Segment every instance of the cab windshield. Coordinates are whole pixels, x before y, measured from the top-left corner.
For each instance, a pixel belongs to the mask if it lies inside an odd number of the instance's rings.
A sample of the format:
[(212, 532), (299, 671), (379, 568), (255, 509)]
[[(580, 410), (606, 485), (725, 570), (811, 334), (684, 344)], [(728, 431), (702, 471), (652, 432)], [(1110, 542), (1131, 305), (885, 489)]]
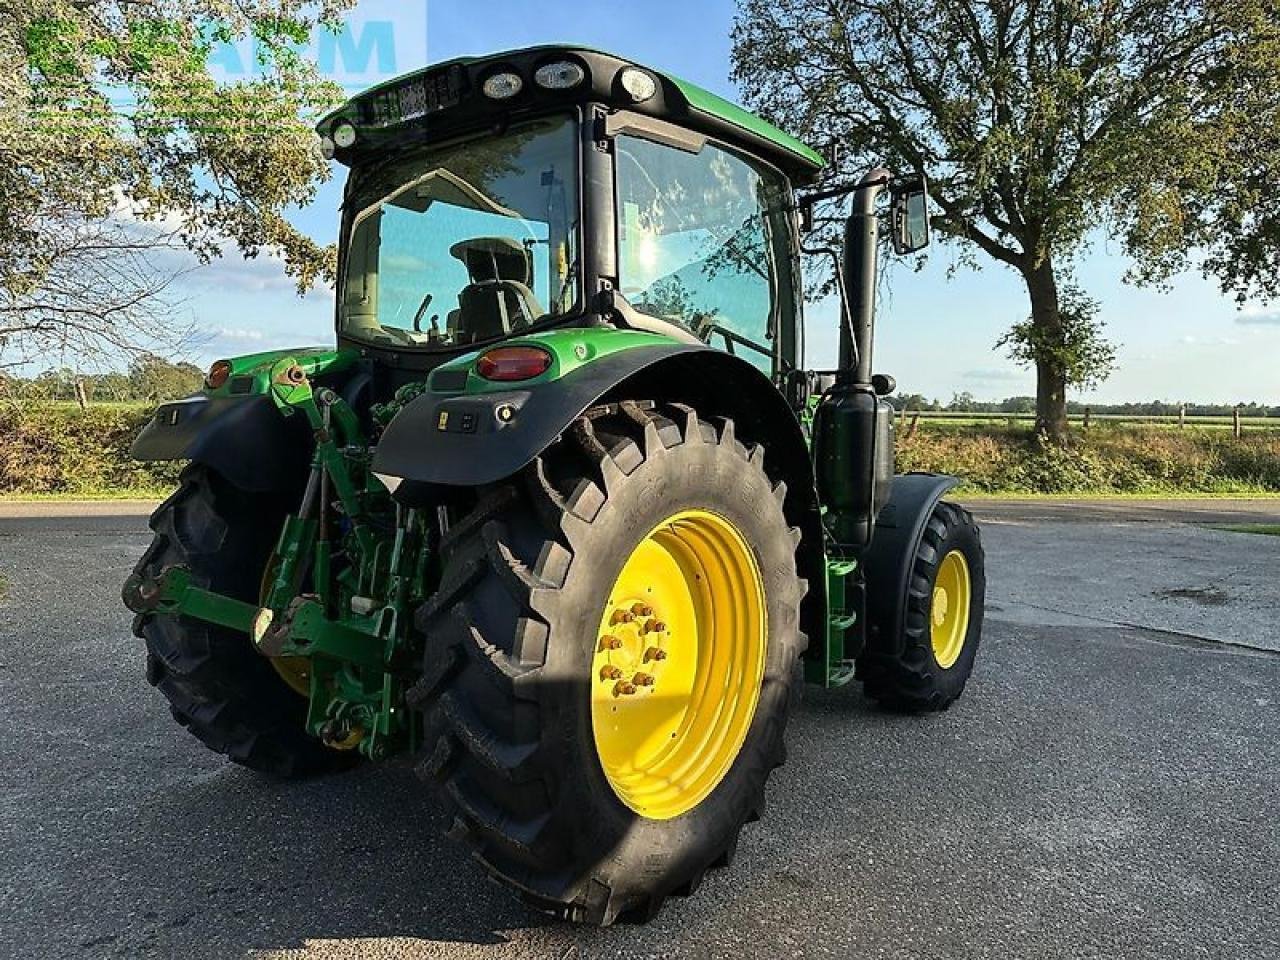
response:
[(504, 134), (410, 156), (364, 178), (352, 201), (356, 211), (348, 235), (339, 322), (344, 335), (377, 345), (447, 349), (523, 333), (574, 311), (579, 299), (580, 267), (576, 122), (566, 117), (542, 120), (513, 128)]

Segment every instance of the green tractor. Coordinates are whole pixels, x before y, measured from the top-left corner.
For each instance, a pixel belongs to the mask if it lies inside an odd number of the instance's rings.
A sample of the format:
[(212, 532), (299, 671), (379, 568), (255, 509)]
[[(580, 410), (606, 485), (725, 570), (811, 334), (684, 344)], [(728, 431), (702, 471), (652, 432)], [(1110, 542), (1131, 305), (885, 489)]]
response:
[[(872, 374), (873, 318), (881, 219), (900, 254), (928, 244), (925, 183), (878, 170), (843, 188), (816, 189), (824, 161), (794, 138), (703, 89), (614, 56), (581, 48), (543, 47), (436, 65), (360, 95), (318, 125), (322, 148), (351, 170), (343, 202), (335, 345), (217, 361), (201, 394), (160, 407), (133, 447), (140, 460), (188, 460), (179, 489), (151, 517), (155, 538), (123, 590), (148, 653), (146, 671), (179, 722), (210, 748), (258, 772), (295, 777), (411, 754), (476, 861), (534, 906), (566, 919), (601, 924), (646, 917), (732, 859), (743, 825), (761, 816), (769, 773), (784, 761), (784, 730), (802, 681), (835, 688), (858, 678), (868, 695), (894, 710), (944, 710), (963, 690), (979, 646), (984, 600), (983, 550), (972, 517), (941, 498), (956, 482), (940, 475), (894, 476), (893, 378)], [(844, 291), (838, 370), (804, 369), (800, 254), (815, 203), (849, 194), (854, 204), (837, 273)]]

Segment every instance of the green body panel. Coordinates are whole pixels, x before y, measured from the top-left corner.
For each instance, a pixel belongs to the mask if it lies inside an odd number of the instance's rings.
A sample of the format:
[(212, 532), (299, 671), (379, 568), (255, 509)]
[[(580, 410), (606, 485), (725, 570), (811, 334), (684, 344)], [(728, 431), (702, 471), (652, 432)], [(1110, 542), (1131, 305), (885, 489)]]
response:
[[(610, 328), (579, 327), (553, 330), (505, 340), (496, 346), (500, 348), (528, 346), (541, 348), (550, 354), (552, 361), (547, 371), (538, 377), (518, 382), (521, 389), (550, 384), (593, 362), (626, 350), (674, 343), (673, 339), (656, 334)], [(429, 382), (432, 393), (459, 393), (476, 394), (509, 391), (513, 383), (485, 380), (476, 371), (476, 363), (482, 355), (496, 347), (490, 346), (482, 350), (467, 354), (436, 369)], [(468, 374), (465, 387), (446, 391), (439, 384), (444, 377), (439, 375), (466, 368)]]
[(331, 347), (305, 347), (286, 350), (269, 351), (226, 359), (231, 365), (231, 373), (226, 383), (217, 390), (206, 387), (203, 392), (211, 396), (231, 396), (231, 384), (239, 378), (251, 377), (253, 381), (250, 389), (238, 389), (234, 395), (265, 395), (270, 389), (272, 369), (283, 359), (292, 357), (309, 378), (328, 373), (337, 373), (352, 367), (359, 358), (358, 352), (350, 349), (335, 349)]
[(668, 79), (682, 92), (691, 107), (769, 141), (819, 170), (825, 166), (824, 158), (801, 141), (739, 106), (705, 89), (676, 77), (668, 75)]

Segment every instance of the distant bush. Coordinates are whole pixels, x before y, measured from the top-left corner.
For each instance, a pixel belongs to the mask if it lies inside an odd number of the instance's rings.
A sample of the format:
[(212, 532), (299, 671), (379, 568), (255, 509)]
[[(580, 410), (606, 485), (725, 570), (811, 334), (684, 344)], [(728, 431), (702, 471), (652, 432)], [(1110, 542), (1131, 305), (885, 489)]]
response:
[(139, 463), (127, 456), (132, 441), (152, 414), (152, 406), (90, 406), (83, 411), (75, 407), (43, 405), (0, 405), (0, 494), (26, 494), (102, 495), (115, 492), (159, 493), (175, 486), (180, 465)]
[(898, 467), (900, 471), (925, 470), (954, 474), (964, 481), (965, 489), (974, 492), (1066, 494), (1107, 493), (1237, 493), (1280, 492), (1280, 433), (1246, 433), (1243, 439), (1235, 440), (1229, 431), (1193, 429), (1177, 430), (1107, 423), (1074, 434), (1072, 445), (1063, 448), (1041, 442), (1025, 428), (986, 425), (934, 427), (925, 423), (910, 436), (899, 436)]

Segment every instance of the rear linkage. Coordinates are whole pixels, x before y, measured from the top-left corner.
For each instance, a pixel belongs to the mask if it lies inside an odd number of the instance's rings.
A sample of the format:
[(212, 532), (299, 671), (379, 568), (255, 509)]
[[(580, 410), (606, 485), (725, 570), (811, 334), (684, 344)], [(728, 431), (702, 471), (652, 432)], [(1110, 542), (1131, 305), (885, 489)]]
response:
[[(403, 708), (403, 687), (420, 665), (409, 612), (418, 604), (430, 556), (428, 524), (420, 512), (390, 503), (386, 491), (370, 472), (371, 450), (353, 408), (329, 388), (314, 387), (295, 358), (284, 358), (271, 368), (271, 396), (283, 416), (303, 412), (316, 439), (309, 477), (298, 512), (288, 517), (267, 570), (260, 607), (196, 586), (188, 568), (169, 566), (155, 579), (134, 574), (123, 588), (126, 605), (135, 613), (190, 617), (249, 634), (259, 653), (272, 659), (291, 686), (309, 697), (307, 731), (337, 750), (357, 749), (372, 760), (416, 748), (420, 733), (410, 711)], [(392, 520), (391, 535), (375, 521), (380, 510)]]

